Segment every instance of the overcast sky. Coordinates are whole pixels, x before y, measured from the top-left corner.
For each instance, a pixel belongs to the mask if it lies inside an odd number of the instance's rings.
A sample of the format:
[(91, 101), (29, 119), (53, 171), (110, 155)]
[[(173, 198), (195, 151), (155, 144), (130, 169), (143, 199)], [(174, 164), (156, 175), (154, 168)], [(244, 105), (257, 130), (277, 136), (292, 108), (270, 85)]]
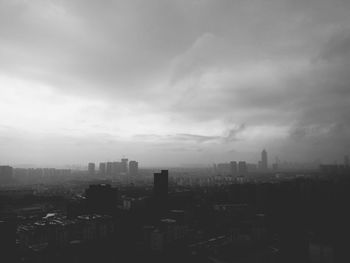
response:
[(120, 159), (123, 155), (140, 161), (140, 166), (160, 165), (209, 164), (220, 161), (237, 160), (257, 161), (263, 148), (267, 149), (271, 162), (277, 155), (281, 160), (300, 161), (312, 161), (319, 158), (323, 161), (341, 160), (344, 154), (350, 154), (350, 1), (346, 0), (149, 0), (102, 1), (73, 0), (0, 0), (0, 163), (54, 165)]

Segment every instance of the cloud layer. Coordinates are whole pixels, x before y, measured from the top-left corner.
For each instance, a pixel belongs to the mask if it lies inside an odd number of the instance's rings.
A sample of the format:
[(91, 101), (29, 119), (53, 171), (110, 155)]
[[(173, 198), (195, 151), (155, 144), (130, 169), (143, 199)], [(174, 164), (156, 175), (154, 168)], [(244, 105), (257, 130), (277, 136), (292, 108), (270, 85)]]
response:
[(209, 163), (221, 160), (242, 159), (256, 162), (261, 148), (266, 147), (271, 155), (294, 161), (312, 161), (319, 158), (325, 161), (332, 161), (349, 152), (350, 113), (350, 1), (310, 0), (306, 1), (270, 0), (237, 1), (225, 0), (149, 0), (108, 1), (56, 0), (46, 1), (0, 0), (0, 163), (28, 163), (57, 164), (119, 159), (124, 154), (146, 165), (176, 165), (182, 163)]

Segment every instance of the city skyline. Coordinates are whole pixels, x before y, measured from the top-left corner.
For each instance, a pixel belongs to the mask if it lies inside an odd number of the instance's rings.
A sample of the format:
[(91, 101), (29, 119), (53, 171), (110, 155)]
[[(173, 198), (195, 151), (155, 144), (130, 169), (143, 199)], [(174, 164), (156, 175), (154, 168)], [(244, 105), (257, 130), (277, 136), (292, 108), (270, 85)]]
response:
[[(224, 165), (229, 165), (234, 161), (238, 165), (238, 160), (242, 160), (247, 163), (256, 166), (256, 169), (265, 170), (272, 168), (274, 168), (270, 166), (282, 164), (292, 165), (294, 168), (307, 166), (311, 168), (318, 169), (321, 164), (340, 164), (348, 165), (349, 156), (346, 154), (338, 158), (335, 158), (330, 161), (317, 158), (311, 161), (303, 160), (298, 162), (290, 160), (282, 159), (276, 156), (275, 160), (270, 163), (268, 162), (267, 157), (269, 153), (264, 148), (261, 153), (256, 152), (253, 158), (249, 159), (240, 158), (240, 156), (233, 158), (229, 156), (224, 156), (224, 158), (218, 158), (210, 160), (207, 164), (202, 162), (194, 163), (189, 162), (185, 163), (175, 163), (169, 164), (160, 162), (152, 164), (141, 164), (141, 168), (163, 168), (167, 167), (176, 168), (208, 168), (221, 163), (225, 161)], [(12, 162), (14, 163), (0, 162), (0, 165), (11, 165), (20, 168), (66, 168), (82, 170), (86, 169), (90, 170), (90, 165), (93, 165), (92, 170), (99, 171), (108, 169), (108, 164), (113, 165), (119, 165), (128, 166), (128, 159), (124, 156), (118, 161), (114, 158), (91, 160), (85, 160), (81, 162), (74, 162), (62, 164), (46, 163), (48, 164), (36, 163), (20, 163)], [(139, 164), (139, 160), (137, 161), (130, 159), (130, 162), (138, 168)], [(123, 160), (127, 163), (123, 165)], [(103, 168), (100, 168), (102, 164)]]
[(349, 107), (349, 75), (350, 33), (349, 2), (340, 0), (282, 1), (213, 1), (209, 0), (171, 1), (100, 1), (95, 3), (83, 1), (15, 1), (1, 0), (0, 6), (0, 163), (18, 164), (60, 165), (72, 163), (85, 163), (90, 160), (106, 159), (121, 155), (135, 156), (143, 165), (154, 166), (160, 163), (169, 166), (190, 163), (206, 164), (214, 160), (235, 159), (256, 160), (256, 152), (266, 147), (273, 155), (285, 160), (310, 162), (320, 158), (324, 163), (339, 160), (349, 152), (350, 121), (348, 117)]

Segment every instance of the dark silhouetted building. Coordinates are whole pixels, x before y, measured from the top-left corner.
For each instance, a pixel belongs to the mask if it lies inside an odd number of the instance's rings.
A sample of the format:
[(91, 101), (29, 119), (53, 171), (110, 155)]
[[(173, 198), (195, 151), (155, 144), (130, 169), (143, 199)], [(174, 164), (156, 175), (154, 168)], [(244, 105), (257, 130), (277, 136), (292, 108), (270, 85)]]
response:
[(138, 162), (136, 161), (130, 161), (129, 164), (129, 174), (132, 176), (137, 176), (138, 172)]
[(96, 185), (90, 185), (88, 189), (86, 189), (85, 194), (87, 202), (88, 210), (93, 213), (110, 214), (114, 212), (117, 206), (118, 196), (118, 190), (117, 188), (113, 188), (111, 185), (107, 184), (100, 184)]
[(161, 173), (154, 173), (154, 198), (156, 205), (160, 210), (164, 210), (166, 207), (168, 199), (168, 170), (161, 170)]

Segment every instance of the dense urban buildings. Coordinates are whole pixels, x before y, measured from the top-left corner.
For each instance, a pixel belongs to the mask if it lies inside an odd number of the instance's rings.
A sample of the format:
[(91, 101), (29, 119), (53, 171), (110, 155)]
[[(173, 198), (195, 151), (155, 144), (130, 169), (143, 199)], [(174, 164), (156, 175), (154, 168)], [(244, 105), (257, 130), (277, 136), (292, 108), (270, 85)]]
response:
[(168, 170), (148, 169), (138, 169), (138, 161), (128, 161), (128, 174), (124, 172), (122, 162), (111, 161), (111, 175), (107, 176), (107, 162), (100, 162), (98, 172), (91, 173), (93, 165), (88, 165), (88, 170), (71, 170), (48, 168), (12, 168), (8, 166), (2, 169), (12, 178), (11, 184), (3, 184), (0, 190), (0, 246), (7, 249), (4, 254), (13, 263), (49, 262), (95, 262), (112, 263), (117, 259), (124, 262), (139, 262), (143, 260), (154, 262), (210, 262), (214, 259), (221, 262), (276, 263), (326, 263), (349, 262), (347, 240), (349, 218), (345, 210), (347, 206), (350, 168), (344, 164), (324, 164), (314, 169), (259, 170), (256, 164), (243, 161), (220, 162), (213, 168), (172, 168)]

